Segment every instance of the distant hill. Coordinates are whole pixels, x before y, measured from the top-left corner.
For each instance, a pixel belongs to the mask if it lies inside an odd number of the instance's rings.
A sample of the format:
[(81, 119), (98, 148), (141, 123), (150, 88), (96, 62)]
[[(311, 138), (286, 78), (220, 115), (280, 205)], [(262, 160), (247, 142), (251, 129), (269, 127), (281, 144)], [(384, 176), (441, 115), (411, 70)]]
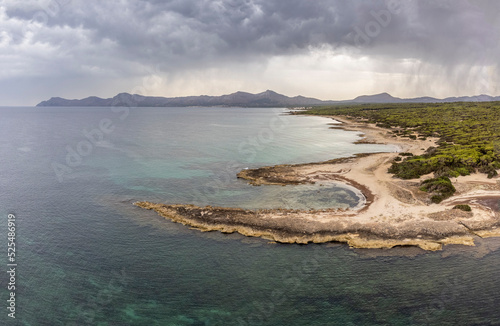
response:
[(232, 94), (219, 96), (208, 96), (204, 95), (200, 96), (176, 97), (172, 98), (160, 97), (154, 97), (138, 95), (133, 95), (126, 93), (121, 93), (112, 98), (105, 99), (94, 96), (79, 100), (69, 100), (58, 97), (54, 97), (37, 105), (41, 107), (52, 106), (78, 106), (82, 107), (89, 106), (98, 106), (102, 107), (113, 106), (157, 107), (177, 107), (200, 106), (222, 106), (245, 107), (281, 107), (319, 105), (331, 102), (301, 96), (289, 97), (279, 94), (273, 91), (268, 90), (264, 92), (256, 94), (242, 92), (237, 92)]
[(387, 93), (382, 93), (380, 94), (359, 96), (352, 100), (346, 102), (363, 103), (430, 103), (453, 102), (481, 102), (496, 101), (500, 101), (500, 96), (495, 97), (487, 95), (470, 96), (458, 97), (450, 97), (443, 99), (439, 99), (431, 97), (425, 97), (411, 98), (405, 99), (394, 97)]
[(438, 99), (430, 97), (424, 97), (405, 99), (394, 97), (387, 93), (359, 96), (352, 100), (342, 101), (326, 101), (302, 96), (290, 97), (268, 90), (262, 93), (254, 94), (243, 92), (238, 92), (227, 95), (217, 96), (209, 96), (205, 95), (199, 96), (175, 97), (171, 98), (136, 95), (125, 93), (121, 93), (112, 98), (105, 99), (93, 96), (78, 100), (74, 98), (70, 100), (58, 97), (53, 97), (36, 105), (40, 107), (56, 106), (79, 107), (102, 107), (117, 106), (140, 107), (177, 107), (200, 106), (255, 107), (295, 107), (314, 106), (347, 103), (413, 103), (422, 102), (426, 103), (445, 102), (473, 102), (500, 101), (500, 97), (494, 97), (487, 95), (483, 95), (468, 97), (451, 97), (443, 99)]
[(359, 96), (352, 100), (351, 102), (360, 103), (387, 103), (402, 102), (402, 99), (398, 98), (396, 98), (387, 93), (380, 93), (382, 94), (371, 95), (367, 95)]

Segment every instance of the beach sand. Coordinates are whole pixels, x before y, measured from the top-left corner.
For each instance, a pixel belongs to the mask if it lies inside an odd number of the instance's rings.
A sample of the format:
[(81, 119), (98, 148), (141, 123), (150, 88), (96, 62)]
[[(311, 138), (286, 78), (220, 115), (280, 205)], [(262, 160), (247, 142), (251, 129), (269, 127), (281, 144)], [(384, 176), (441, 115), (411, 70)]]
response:
[[(174, 221), (205, 231), (238, 232), (244, 235), (260, 237), (283, 243), (317, 243), (334, 241), (345, 242), (355, 248), (391, 248), (397, 246), (417, 246), (426, 250), (440, 250), (446, 244), (474, 245), (474, 238), (500, 236), (500, 214), (483, 204), (485, 199), (500, 199), (500, 179), (489, 179), (482, 173), (451, 180), (458, 191), (455, 195), (439, 204), (432, 204), (427, 193), (418, 189), (421, 181), (432, 176), (423, 176), (418, 180), (403, 180), (395, 178), (387, 170), (398, 153), (375, 153), (317, 163), (272, 166), (242, 171), (237, 175), (255, 185), (277, 184), (282, 185), (341, 181), (359, 189), (366, 198), (366, 205), (355, 210), (330, 209), (306, 211), (283, 209), (275, 209), (255, 211), (215, 207), (198, 207), (190, 205), (168, 205), (137, 201), (136, 206), (154, 210), (159, 214)], [(435, 146), (437, 139), (415, 140), (393, 136), (388, 130), (367, 123), (351, 121), (343, 117), (329, 117), (341, 123), (332, 127), (363, 132), (364, 138), (361, 142), (398, 145), (401, 151), (421, 155), (429, 146)], [(473, 212), (466, 212), (452, 208), (458, 204), (469, 204)]]

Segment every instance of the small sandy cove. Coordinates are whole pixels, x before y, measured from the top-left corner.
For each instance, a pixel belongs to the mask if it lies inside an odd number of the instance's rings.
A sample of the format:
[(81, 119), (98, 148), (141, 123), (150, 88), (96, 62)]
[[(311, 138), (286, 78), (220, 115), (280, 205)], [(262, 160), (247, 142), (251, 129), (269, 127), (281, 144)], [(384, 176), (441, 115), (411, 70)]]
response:
[[(452, 179), (457, 191), (455, 195), (439, 204), (432, 204), (427, 193), (419, 190), (419, 183), (433, 175), (424, 176), (419, 180), (402, 180), (393, 177), (387, 170), (398, 153), (378, 153), (317, 163), (290, 165), (282, 165), (242, 171), (237, 175), (255, 185), (275, 184), (284, 185), (304, 183), (325, 183), (329, 181), (341, 181), (359, 189), (366, 198), (366, 204), (355, 210), (332, 209), (307, 211), (282, 209), (252, 211), (235, 208), (207, 207), (198, 207), (190, 205), (168, 205), (137, 201), (136, 206), (154, 210), (159, 214), (174, 221), (205, 231), (237, 232), (249, 236), (256, 236), (283, 243), (317, 243), (334, 241), (345, 242), (355, 248), (390, 248), (396, 246), (418, 246), (426, 250), (440, 250), (446, 244), (474, 245), (474, 238), (500, 236), (500, 214), (489, 208), (486, 204), (500, 200), (500, 179), (488, 179), (483, 173)], [(369, 124), (349, 120), (343, 117), (329, 117), (339, 122), (331, 127), (362, 132), (364, 136), (362, 142), (398, 145), (401, 151), (421, 155), (429, 146), (434, 146), (437, 139), (415, 140), (393, 136), (388, 130)], [(473, 212), (466, 212), (452, 208), (458, 204), (469, 204)]]

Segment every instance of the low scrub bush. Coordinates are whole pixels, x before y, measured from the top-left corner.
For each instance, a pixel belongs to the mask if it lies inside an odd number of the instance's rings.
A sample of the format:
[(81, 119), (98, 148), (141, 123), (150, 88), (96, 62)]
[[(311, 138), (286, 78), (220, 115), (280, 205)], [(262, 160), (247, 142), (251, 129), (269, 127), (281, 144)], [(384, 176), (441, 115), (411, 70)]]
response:
[(453, 209), (457, 209), (467, 212), (471, 212), (472, 210), (470, 206), (469, 205), (465, 205), (461, 204), (462, 205), (457, 205), (453, 207)]
[(451, 197), (456, 191), (455, 187), (452, 184), (450, 179), (444, 175), (440, 177), (426, 180), (421, 183), (420, 191), (421, 190), (429, 193), (433, 193), (433, 196), (431, 196), (431, 201), (434, 203), (439, 203), (445, 199)]

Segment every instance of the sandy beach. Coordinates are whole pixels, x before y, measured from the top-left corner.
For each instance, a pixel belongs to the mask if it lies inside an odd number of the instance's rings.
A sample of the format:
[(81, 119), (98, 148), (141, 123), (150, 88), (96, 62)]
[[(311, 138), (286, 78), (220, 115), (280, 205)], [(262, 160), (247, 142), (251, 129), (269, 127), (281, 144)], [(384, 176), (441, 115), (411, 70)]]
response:
[[(235, 208), (199, 207), (188, 205), (168, 205), (151, 203), (146, 201), (134, 203), (140, 207), (154, 210), (159, 214), (174, 221), (205, 231), (237, 232), (249, 236), (256, 236), (283, 243), (317, 243), (334, 241), (343, 242), (354, 248), (391, 248), (395, 246), (417, 246), (426, 250), (440, 250), (445, 244), (460, 244), (472, 246), (476, 237), (500, 236), (500, 214), (487, 206), (488, 201), (500, 200), (500, 179), (490, 179), (484, 174), (475, 174), (463, 177), (453, 178), (452, 182), (457, 190), (454, 196), (438, 204), (432, 204), (427, 193), (419, 189), (420, 182), (433, 176), (423, 176), (419, 179), (405, 180), (394, 178), (387, 170), (398, 153), (377, 153), (316, 163), (289, 165), (281, 165), (241, 171), (238, 176), (255, 185), (277, 184), (283, 185), (340, 181), (359, 189), (366, 199), (365, 205), (354, 210), (327, 209), (306, 211), (282, 209), (252, 211)], [(332, 127), (362, 132), (364, 136), (362, 142), (397, 145), (402, 152), (410, 152), (416, 155), (422, 154), (429, 146), (436, 146), (437, 139), (415, 140), (393, 136), (388, 130), (369, 124), (349, 120), (343, 117), (328, 117), (332, 120)], [(458, 204), (468, 204), (472, 209), (471, 213), (452, 208)]]

